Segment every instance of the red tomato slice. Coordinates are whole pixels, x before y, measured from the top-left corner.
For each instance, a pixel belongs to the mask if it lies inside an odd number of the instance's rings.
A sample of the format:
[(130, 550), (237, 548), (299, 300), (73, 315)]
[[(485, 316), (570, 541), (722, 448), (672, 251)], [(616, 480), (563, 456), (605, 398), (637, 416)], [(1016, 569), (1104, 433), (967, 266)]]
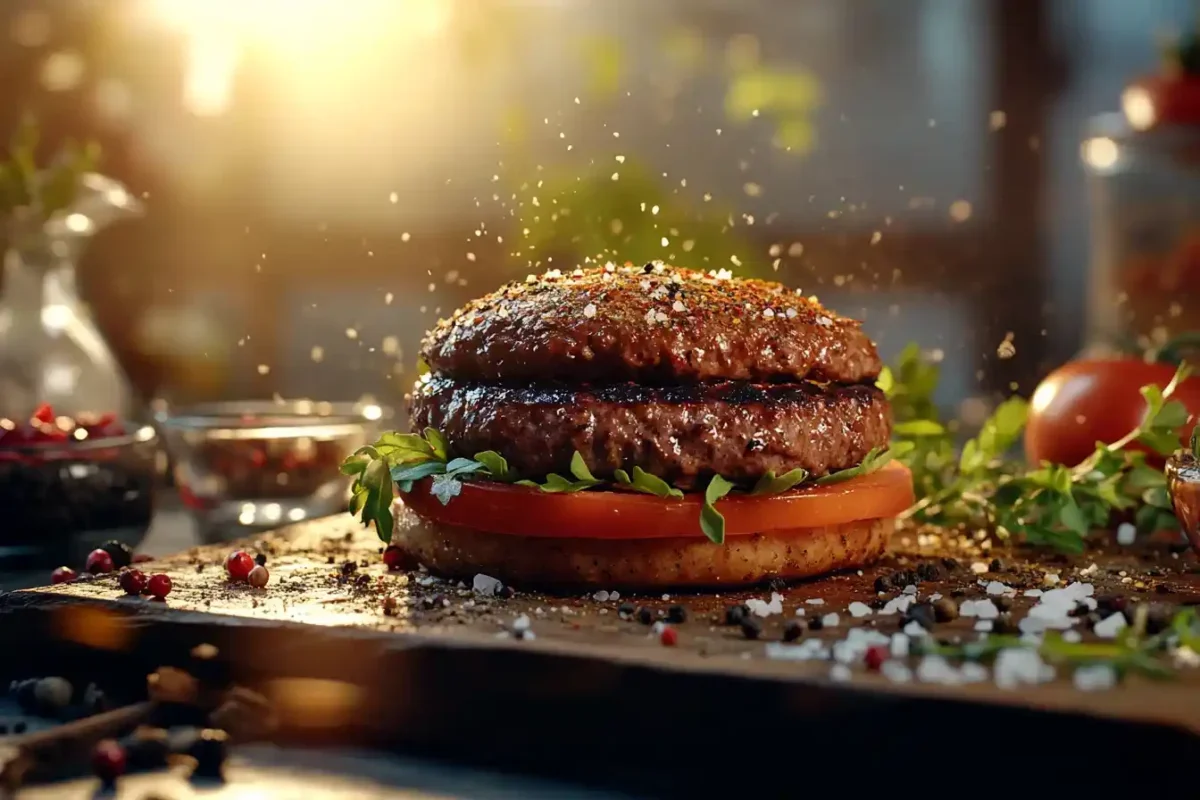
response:
[[(1174, 376), (1176, 369), (1173, 365), (1150, 363), (1129, 359), (1082, 360), (1069, 363), (1051, 373), (1038, 387), (1032, 397), (1024, 441), (1028, 460), (1036, 465), (1044, 461), (1071, 466), (1078, 464), (1092, 454), (1098, 441), (1109, 443), (1120, 439), (1139, 425), (1147, 411), (1139, 388), (1152, 384), (1164, 388)], [(1179, 432), (1185, 441), (1200, 412), (1200, 377), (1192, 377), (1180, 384), (1171, 398), (1182, 402), (1192, 416), (1192, 421)]]
[[(698, 525), (703, 498), (694, 493), (677, 500), (624, 491), (586, 491), (570, 494), (546, 493), (534, 488), (483, 481), (463, 483), (461, 494), (444, 505), (429, 492), (431, 481), (426, 478), (400, 499), (418, 515), (435, 522), (498, 534), (555, 538), (637, 539), (705, 536)], [(810, 528), (896, 516), (915, 502), (910, 471), (894, 461), (875, 473), (832, 485), (806, 487), (771, 496), (730, 495), (718, 501), (717, 508), (725, 518), (727, 537), (775, 531)]]

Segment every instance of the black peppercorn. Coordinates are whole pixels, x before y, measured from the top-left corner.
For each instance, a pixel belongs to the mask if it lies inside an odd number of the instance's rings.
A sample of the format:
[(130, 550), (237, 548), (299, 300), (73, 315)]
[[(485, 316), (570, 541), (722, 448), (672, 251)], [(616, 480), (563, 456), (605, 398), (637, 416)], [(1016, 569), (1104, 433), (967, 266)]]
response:
[(994, 573), (1004, 571), (1005, 565), (1003, 561), (998, 558), (993, 558), (989, 564), (989, 571)]
[(504, 584), (496, 592), (496, 596), (505, 599), (511, 599), (515, 596), (516, 592), (511, 586)]
[(354, 573), (357, 569), (357, 563), (348, 560), (343, 562), (340, 569), (343, 576), (348, 576)]
[(227, 735), (223, 730), (205, 729), (200, 734), (190, 748), (189, 753), (197, 762), (194, 774), (202, 777), (215, 778), (223, 778), (223, 768), (227, 752)]
[(652, 624), (654, 620), (654, 613), (650, 608), (644, 607), (639, 607), (636, 612), (637, 619), (641, 624), (648, 625)]
[(877, 592), (890, 592), (893, 588), (893, 587), (890, 577), (881, 575), (874, 580), (874, 590)]
[(936, 622), (949, 622), (959, 617), (959, 609), (957, 604), (950, 598), (943, 597), (931, 603)]
[(631, 602), (622, 602), (618, 607), (618, 615), (623, 619), (630, 619), (636, 612), (636, 608)]
[(793, 642), (800, 638), (803, 634), (803, 624), (798, 620), (794, 619), (789, 621), (784, 625), (782, 637), (784, 642)]
[(653, 271), (654, 267), (653, 262), (648, 262), (644, 265), (643, 270), (644, 274), (649, 274)]
[(148, 728), (140, 731), (124, 743), (128, 768), (132, 770), (144, 770), (155, 769), (165, 765), (170, 754), (170, 748), (166, 730), (159, 728)]
[(110, 540), (102, 544), (100, 548), (109, 554), (113, 562), (114, 568), (118, 570), (131, 565), (133, 556), (132, 550), (128, 545), (116, 540)]
[(687, 609), (684, 606), (676, 604), (669, 607), (667, 612), (666, 621), (673, 624), (680, 624), (686, 622), (688, 615)]
[(1000, 595), (993, 598), (994, 604), (1002, 611), (1008, 611), (1012, 609), (1014, 602), (1013, 598), (1008, 595)]
[(822, 618), (818, 616), (813, 618), (809, 621), (808, 626), (810, 631), (821, 631), (824, 627), (824, 623)]
[(910, 621), (915, 621), (927, 630), (933, 629), (936, 619), (936, 613), (932, 606), (928, 603), (918, 603), (909, 607), (906, 613), (906, 619)]
[(942, 566), (947, 570), (951, 572), (957, 571), (959, 567), (959, 563), (956, 559), (949, 557), (941, 559)]
[(762, 624), (755, 616), (746, 616), (741, 621), (740, 626), (743, 636), (748, 639), (757, 639), (762, 631)]
[(993, 626), (993, 632), (997, 634), (1008, 635), (1014, 635), (1020, 632), (1017, 625), (1014, 621), (1010, 613), (1000, 613), (994, 621)]
[(12, 732), (15, 734), (21, 734), (27, 731), (27, 724), (23, 721), (17, 721), (12, 727)]
[(918, 578), (923, 581), (935, 581), (941, 578), (941, 572), (938, 566), (931, 562), (926, 562), (919, 565), (917, 569)]
[(725, 625), (740, 625), (749, 612), (748, 608), (744, 605), (736, 605), (728, 606), (725, 611)]
[(265, 566), (267, 559), (265, 553), (259, 552), (254, 558), (256, 564), (260, 566)]

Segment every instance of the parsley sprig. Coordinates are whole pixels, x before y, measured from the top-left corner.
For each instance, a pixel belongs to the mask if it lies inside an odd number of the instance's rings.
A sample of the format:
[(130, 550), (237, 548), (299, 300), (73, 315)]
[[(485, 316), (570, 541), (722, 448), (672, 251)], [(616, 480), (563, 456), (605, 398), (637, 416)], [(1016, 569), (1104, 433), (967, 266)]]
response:
[(1144, 452), (1127, 449), (1135, 442), (1160, 455), (1169, 455), (1180, 447), (1178, 431), (1189, 418), (1184, 404), (1170, 399), (1179, 383), (1191, 373), (1187, 365), (1181, 365), (1167, 387), (1145, 386), (1140, 390), (1148, 408), (1141, 424), (1114, 443), (1098, 443), (1092, 455), (1077, 467), (1043, 464), (1031, 469), (1006, 456), (1019, 440), (1028, 416), (1028, 404), (1017, 396), (1002, 403), (974, 437), (956, 453), (952, 426), (942, 425), (932, 398), (938, 379), (938, 367), (924, 360), (915, 346), (904, 350), (895, 369), (886, 370), (878, 383), (892, 401), (896, 421), (895, 435), (908, 449), (894, 450), (912, 468), (918, 503), (905, 515), (923, 523), (987, 530), (1001, 537), (1016, 537), (1030, 544), (1050, 546), (1067, 552), (1082, 552), (1088, 531), (1105, 526), (1115, 512), (1136, 509), (1135, 521), (1142, 532), (1178, 528), (1163, 472), (1147, 465)]
[[(493, 451), (477, 452), (472, 459), (450, 456), (452, 448), (440, 431), (426, 427), (420, 434), (384, 433), (376, 443), (359, 449), (342, 464), (341, 472), (354, 478), (350, 511), (368, 525), (373, 523), (381, 540), (389, 543), (395, 519), (391, 510), (395, 488), (402, 493), (412, 492), (419, 481), (432, 478), (429, 490), (445, 506), (461, 493), (463, 480), (473, 478), (492, 480), (534, 488), (547, 493), (571, 493), (601, 488), (644, 493), (667, 499), (683, 499), (684, 492), (636, 465), (630, 471), (615, 469), (612, 483), (594, 476), (581, 453), (575, 452), (569, 465), (570, 477), (551, 472), (540, 481), (518, 478), (502, 455)], [(722, 544), (725, 537), (725, 519), (716, 507), (717, 502), (735, 491), (757, 496), (778, 494), (791, 490), (810, 478), (804, 469), (794, 469), (780, 476), (768, 471), (751, 486), (742, 486), (715, 474), (705, 488), (698, 527), (713, 543)], [(816, 484), (837, 483), (882, 469), (895, 455), (907, 452), (909, 446), (901, 441), (889, 449), (877, 448), (870, 451), (860, 465), (815, 479)]]
[(1179, 647), (1200, 653), (1200, 629), (1195, 608), (1182, 608), (1175, 614), (1170, 625), (1158, 634), (1146, 635), (1148, 608), (1140, 605), (1134, 615), (1133, 623), (1124, 628), (1112, 642), (1068, 642), (1057, 631), (1049, 631), (1038, 641), (1011, 635), (989, 635), (981, 639), (960, 644), (943, 644), (929, 636), (917, 642), (918, 652), (968, 661), (990, 661), (1005, 650), (1022, 649), (1035, 649), (1047, 663), (1076, 667), (1100, 664), (1112, 667), (1119, 677), (1136, 674), (1155, 679), (1171, 678), (1175, 673), (1162, 658), (1163, 654)]

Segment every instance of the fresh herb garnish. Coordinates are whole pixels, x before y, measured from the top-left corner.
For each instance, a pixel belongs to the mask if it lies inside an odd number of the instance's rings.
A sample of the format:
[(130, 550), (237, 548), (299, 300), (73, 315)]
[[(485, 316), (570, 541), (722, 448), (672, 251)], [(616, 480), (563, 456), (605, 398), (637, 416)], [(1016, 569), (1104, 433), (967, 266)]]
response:
[(902, 441), (897, 441), (887, 448), (874, 448), (870, 450), (859, 465), (846, 469), (831, 473), (816, 479), (815, 483), (819, 485), (828, 485), (842, 482), (869, 474), (881, 469), (894, 459), (906, 454), (913, 449), (913, 443)]
[(1193, 429), (1190, 440), (1190, 449), (1192, 456), (1195, 460), (1200, 461), (1200, 422), (1198, 422)]
[(912, 469), (918, 503), (904, 515), (920, 522), (949, 527), (959, 526), (989, 531), (1002, 538), (1015, 536), (1030, 544), (1051, 546), (1069, 552), (1081, 552), (1088, 531), (1105, 526), (1114, 512), (1139, 507), (1134, 517), (1141, 531), (1176, 528), (1163, 473), (1146, 465), (1144, 453), (1127, 449), (1134, 441), (1165, 456), (1179, 449), (1178, 430), (1188, 419), (1184, 405), (1169, 398), (1191, 371), (1183, 364), (1167, 387), (1146, 386), (1141, 390), (1148, 407), (1142, 423), (1116, 443), (1098, 443), (1093, 455), (1074, 468), (1044, 464), (1030, 470), (1006, 456), (1020, 439), (1028, 414), (1028, 404), (1018, 397), (1004, 401), (957, 456), (952, 430), (940, 422), (932, 397), (937, 384), (937, 367), (924, 361), (915, 346), (905, 350), (897, 367), (884, 373), (879, 384), (892, 401), (896, 422), (892, 452)]
[(772, 471), (768, 471), (759, 479), (749, 493), (755, 496), (778, 494), (790, 490), (807, 478), (808, 472), (801, 468), (797, 468), (777, 477)]
[(943, 644), (929, 637), (917, 641), (918, 652), (969, 661), (985, 661), (993, 659), (1002, 651), (1016, 649), (1035, 649), (1047, 663), (1076, 667), (1101, 664), (1112, 667), (1119, 677), (1132, 673), (1155, 679), (1172, 678), (1173, 672), (1160, 656), (1178, 646), (1200, 653), (1200, 634), (1196, 629), (1197, 618), (1194, 608), (1183, 608), (1174, 615), (1170, 626), (1160, 633), (1150, 636), (1145, 635), (1148, 607), (1139, 606), (1132, 625), (1126, 627), (1113, 642), (1069, 642), (1056, 631), (1048, 631), (1039, 642), (1015, 636), (995, 635), (957, 645)]
[(657, 496), (663, 498), (682, 498), (684, 493), (660, 478), (646, 472), (639, 467), (635, 466), (632, 471), (632, 477), (624, 470), (618, 469), (613, 472), (618, 486), (632, 490)]
[(723, 544), (725, 536), (725, 521), (723, 515), (715, 509), (715, 502), (727, 495), (734, 489), (734, 485), (719, 475), (714, 475), (705, 490), (704, 499), (700, 520), (702, 531), (711, 541), (717, 544)]

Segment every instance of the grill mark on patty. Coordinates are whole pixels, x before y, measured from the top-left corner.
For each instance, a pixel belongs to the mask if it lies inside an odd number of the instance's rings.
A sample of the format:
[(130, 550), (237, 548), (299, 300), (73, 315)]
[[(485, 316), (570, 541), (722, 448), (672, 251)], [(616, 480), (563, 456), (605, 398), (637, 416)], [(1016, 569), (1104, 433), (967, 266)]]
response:
[(463, 382), (435, 377), (418, 386), (412, 398), (412, 423), (417, 427), (434, 426), (448, 438), (456, 454), (469, 457), (482, 450), (496, 450), (524, 477), (540, 477), (552, 471), (567, 475), (573, 453), (579, 451), (594, 474), (610, 479), (614, 469), (638, 466), (683, 488), (692, 488), (718, 473), (733, 480), (753, 481), (769, 470), (781, 474), (800, 466), (816, 476), (857, 465), (871, 448), (885, 445), (890, 435), (890, 416), (886, 400), (878, 389), (864, 385), (821, 387), (810, 383), (757, 385), (738, 382), (661, 387), (626, 384), (585, 387), (543, 384), (525, 386)]

